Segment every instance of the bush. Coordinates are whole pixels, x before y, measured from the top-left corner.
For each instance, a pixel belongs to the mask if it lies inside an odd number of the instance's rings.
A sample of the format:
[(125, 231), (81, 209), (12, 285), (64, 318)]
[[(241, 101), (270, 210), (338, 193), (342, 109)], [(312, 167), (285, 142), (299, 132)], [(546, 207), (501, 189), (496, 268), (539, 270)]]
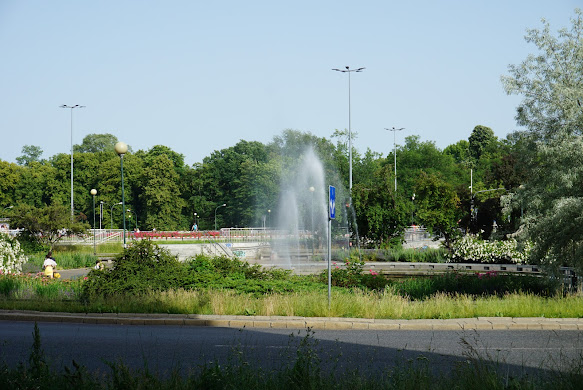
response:
[(22, 271), (22, 266), (27, 260), (21, 248), (18, 240), (9, 236), (8, 234), (0, 233), (0, 273), (18, 273)]
[(502, 241), (488, 241), (480, 239), (477, 235), (468, 234), (464, 236), (452, 243), (449, 258), (450, 262), (466, 262), (489, 263), (523, 263), (527, 259), (531, 249), (531, 246), (528, 242), (522, 250), (518, 245), (517, 241), (513, 239)]
[(186, 270), (179, 261), (166, 250), (148, 240), (142, 240), (134, 242), (115, 258), (113, 268), (104, 270), (92, 270), (89, 274), (83, 288), (83, 296), (88, 297), (94, 295), (105, 296), (123, 293), (141, 293), (151, 290), (158, 291), (180, 287), (180, 280), (186, 276)]

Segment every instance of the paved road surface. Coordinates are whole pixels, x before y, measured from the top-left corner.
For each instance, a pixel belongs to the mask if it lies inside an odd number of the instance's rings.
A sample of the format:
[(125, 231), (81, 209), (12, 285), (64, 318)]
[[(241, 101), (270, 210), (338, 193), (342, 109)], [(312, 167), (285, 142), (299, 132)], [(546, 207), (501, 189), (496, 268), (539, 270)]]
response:
[[(133, 368), (143, 368), (146, 363), (150, 368), (162, 373), (179, 367), (185, 372), (202, 364), (217, 361), (225, 364), (230, 357), (242, 356), (252, 364), (257, 364), (265, 368), (277, 368), (292, 361), (296, 353), (300, 340), (306, 336), (306, 329), (244, 329), (213, 327), (74, 324), (40, 322), (39, 326), (44, 350), (54, 367), (71, 366), (72, 359), (92, 370), (109, 370), (104, 362), (121, 360)], [(510, 330), (460, 330), (456, 331), (374, 330), (315, 330), (309, 339), (313, 349), (323, 360), (323, 367), (330, 370), (334, 361), (338, 361), (339, 368), (358, 369), (364, 372), (376, 373), (407, 361), (427, 362), (434, 371), (449, 371), (455, 364), (477, 356), (500, 363), (499, 369), (519, 373), (523, 368), (532, 372), (540, 372), (540, 368), (559, 368), (566, 371), (572, 361), (580, 362), (583, 355), (583, 335), (580, 331)], [(0, 358), (10, 365), (28, 361), (28, 355), (32, 344), (33, 322), (0, 321)]]

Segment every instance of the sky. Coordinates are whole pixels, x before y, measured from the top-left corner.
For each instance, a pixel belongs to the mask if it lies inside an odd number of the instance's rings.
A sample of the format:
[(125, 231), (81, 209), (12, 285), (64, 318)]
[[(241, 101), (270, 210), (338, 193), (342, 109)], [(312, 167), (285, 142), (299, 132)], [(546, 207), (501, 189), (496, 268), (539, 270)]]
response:
[[(24, 145), (41, 146), (44, 158), (71, 151), (71, 111), (58, 106), (79, 104), (86, 107), (73, 110), (73, 143), (80, 144), (87, 134), (111, 133), (137, 151), (163, 144), (184, 155), (187, 165), (198, 163), (215, 151), (233, 146), (240, 140), (268, 143), (288, 128), (330, 139), (335, 130), (349, 128), (348, 73), (335, 72), (332, 68), (367, 68), (350, 76), (350, 113), (354, 147), (362, 154), (368, 149), (386, 156), (393, 148), (394, 135), (398, 145), (413, 134), (442, 148), (468, 138), (476, 125), (489, 126), (500, 139), (518, 128), (514, 118), (520, 96), (506, 96), (499, 77), (507, 73), (508, 65), (520, 63), (537, 48), (523, 40), (528, 28), (542, 28), (541, 17), (549, 21), (553, 31), (569, 26), (576, 7), (582, 7), (581, 0), (522, 0), (316, 1), (219, 1), (130, 1), (0, 0), (0, 160), (15, 162)], [(395, 134), (384, 128), (405, 128)]]

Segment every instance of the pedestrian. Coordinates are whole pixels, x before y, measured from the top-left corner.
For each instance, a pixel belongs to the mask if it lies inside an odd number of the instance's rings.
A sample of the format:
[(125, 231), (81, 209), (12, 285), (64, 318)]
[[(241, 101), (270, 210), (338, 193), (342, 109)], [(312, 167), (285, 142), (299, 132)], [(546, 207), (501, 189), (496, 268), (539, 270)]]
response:
[(54, 274), (55, 269), (56, 271), (57, 264), (53, 257), (52, 256), (52, 251), (49, 251), (46, 256), (43, 264), (44, 274), (46, 276), (50, 278), (53, 278)]

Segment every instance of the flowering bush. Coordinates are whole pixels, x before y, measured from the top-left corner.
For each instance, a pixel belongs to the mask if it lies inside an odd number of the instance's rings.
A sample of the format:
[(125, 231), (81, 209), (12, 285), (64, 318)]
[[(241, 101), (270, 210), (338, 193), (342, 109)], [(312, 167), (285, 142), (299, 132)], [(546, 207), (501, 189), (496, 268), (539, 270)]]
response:
[(453, 243), (447, 259), (451, 262), (468, 262), (491, 263), (521, 263), (525, 262), (529, 255), (532, 246), (528, 242), (522, 250), (518, 247), (517, 241), (513, 239), (502, 241), (489, 241), (480, 239), (477, 235), (473, 235), (469, 234), (462, 237)]
[(0, 273), (18, 273), (22, 271), (22, 266), (27, 260), (23, 252), (20, 247), (20, 243), (15, 239), (4, 233), (0, 233)]

